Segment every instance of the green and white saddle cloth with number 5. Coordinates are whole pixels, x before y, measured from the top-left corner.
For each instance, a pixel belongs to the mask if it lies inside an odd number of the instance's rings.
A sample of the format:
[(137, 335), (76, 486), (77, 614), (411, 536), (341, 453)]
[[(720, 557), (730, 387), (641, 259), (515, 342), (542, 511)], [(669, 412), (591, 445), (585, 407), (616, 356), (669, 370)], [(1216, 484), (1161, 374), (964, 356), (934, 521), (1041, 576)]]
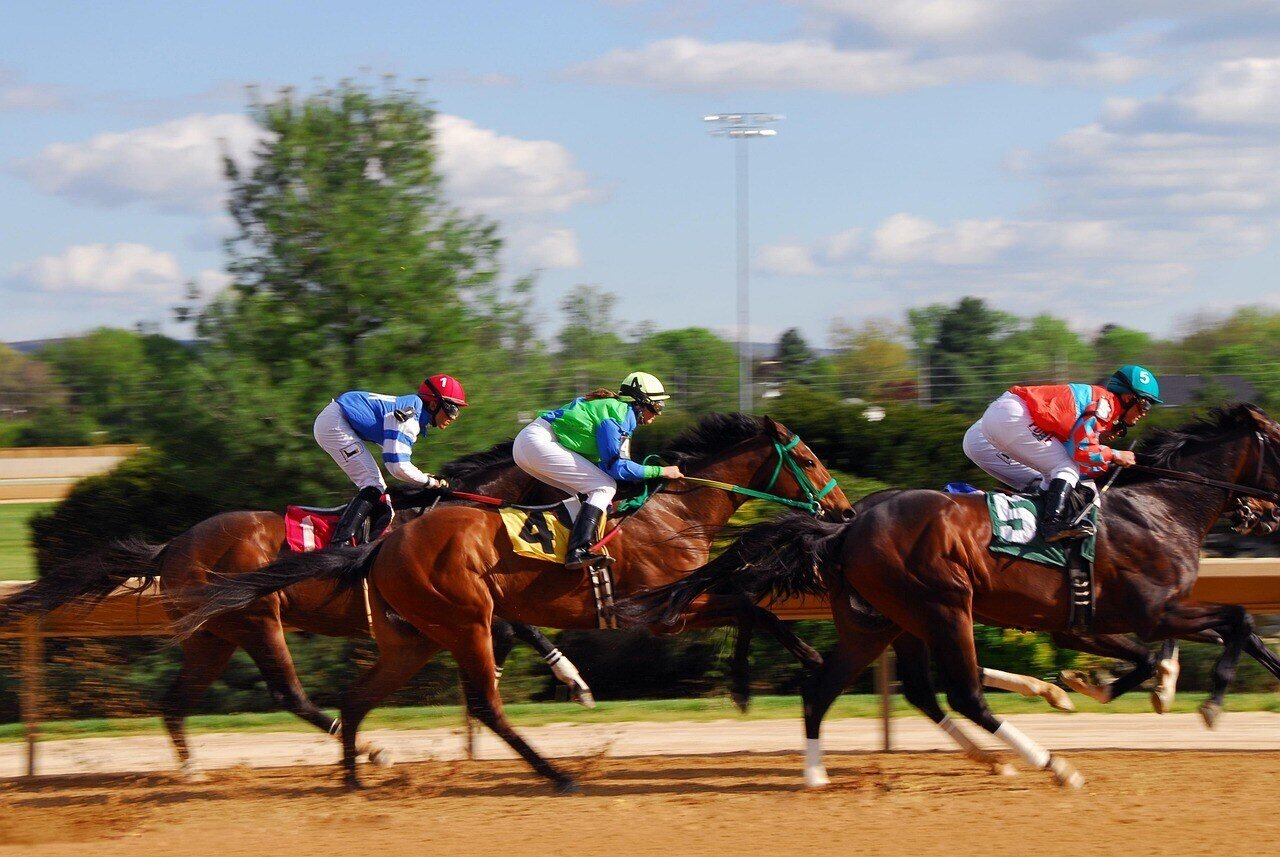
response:
[[(988, 491), (986, 498), (991, 521), (992, 537), (989, 548), (992, 552), (1010, 555), (1022, 560), (1039, 563), (1061, 568), (1066, 566), (1067, 554), (1064, 543), (1047, 544), (1037, 530), (1042, 504), (1042, 499)], [(1089, 536), (1081, 545), (1081, 555), (1091, 563), (1095, 557), (1096, 536)], [(1097, 504), (1091, 504), (1087, 516), (1096, 526), (1098, 513)]]

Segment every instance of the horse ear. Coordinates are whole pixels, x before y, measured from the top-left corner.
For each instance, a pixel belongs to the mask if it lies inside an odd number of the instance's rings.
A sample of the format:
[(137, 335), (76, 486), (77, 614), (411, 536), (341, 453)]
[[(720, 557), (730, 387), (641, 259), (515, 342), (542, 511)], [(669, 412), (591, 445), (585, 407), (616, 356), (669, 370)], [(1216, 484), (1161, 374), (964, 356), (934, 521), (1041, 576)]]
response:
[(1257, 430), (1264, 434), (1264, 435), (1273, 439), (1280, 440), (1280, 425), (1276, 421), (1255, 405), (1249, 404), (1246, 407), (1252, 419)]
[(785, 426), (766, 415), (763, 418), (767, 433), (771, 434), (774, 438), (784, 443), (791, 439), (792, 434)]

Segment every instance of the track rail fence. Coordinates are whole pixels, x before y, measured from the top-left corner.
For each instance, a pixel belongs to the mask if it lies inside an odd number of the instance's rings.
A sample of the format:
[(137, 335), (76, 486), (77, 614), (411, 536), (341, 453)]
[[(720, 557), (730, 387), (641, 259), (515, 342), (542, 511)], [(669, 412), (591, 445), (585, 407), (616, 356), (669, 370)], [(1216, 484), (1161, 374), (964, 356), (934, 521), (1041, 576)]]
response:
[[(158, 588), (151, 588), (138, 595), (126, 593), (111, 596), (91, 609), (63, 608), (38, 621), (29, 620), (16, 627), (0, 628), (0, 638), (22, 640), (17, 667), (20, 679), (20, 705), (27, 747), (27, 776), (36, 775), (41, 715), (41, 692), (45, 664), (44, 641), (50, 638), (93, 638), (168, 635), (169, 623)], [(1280, 558), (1246, 559), (1205, 558), (1192, 596), (1201, 600), (1242, 605), (1253, 614), (1280, 614)], [(774, 604), (770, 608), (783, 620), (824, 619), (831, 617), (825, 599), (808, 597)], [(892, 750), (890, 706), (893, 689), (893, 663), (888, 653), (879, 660), (876, 685), (882, 701), (883, 749)], [(10, 594), (22, 582), (0, 582), (0, 598)]]

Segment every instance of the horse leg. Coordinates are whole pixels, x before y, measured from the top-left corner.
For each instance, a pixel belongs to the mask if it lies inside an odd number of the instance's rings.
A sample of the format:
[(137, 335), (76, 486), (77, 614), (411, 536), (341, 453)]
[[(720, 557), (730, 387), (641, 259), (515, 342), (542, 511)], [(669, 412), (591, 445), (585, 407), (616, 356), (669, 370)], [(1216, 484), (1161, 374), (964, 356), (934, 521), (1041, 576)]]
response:
[(1060, 687), (1032, 676), (1018, 674), (982, 667), (980, 671), (981, 682), (983, 686), (1015, 692), (1024, 697), (1040, 697), (1055, 709), (1063, 711), (1074, 711), (1075, 707), (1068, 694)]
[(468, 707), (471, 714), (501, 738), (539, 774), (552, 781), (557, 794), (577, 793), (580, 789), (573, 778), (559, 770), (543, 758), (518, 735), (506, 719), (498, 690), (488, 622), (475, 622), (470, 625), (456, 630), (456, 635), (448, 647), (458, 663), (463, 679)]
[(738, 621), (734, 650), (730, 666), (730, 697), (741, 713), (746, 714), (749, 710), (751, 694), (749, 653), (755, 627), (752, 614), (748, 612)]
[(393, 631), (388, 628), (378, 630), (376, 637), (379, 649), (377, 660), (343, 696), (339, 719), (343, 752), (344, 781), (348, 788), (358, 788), (360, 784), (356, 771), (356, 762), (359, 755), (357, 740), (359, 726), (369, 711), (389, 695), (397, 690), (426, 664), (442, 647), (419, 635)]
[(200, 631), (182, 643), (184, 655), (181, 668), (160, 703), (163, 722), (178, 754), (182, 774), (188, 781), (197, 782), (206, 778), (193, 767), (185, 732), (185, 718), (211, 684), (224, 670), (236, 648), (235, 644), (206, 631)]
[(1038, 769), (1051, 771), (1060, 785), (1078, 788), (1083, 785), (1083, 778), (1070, 763), (1061, 757), (1053, 755), (1008, 722), (996, 718), (987, 705), (982, 691), (974, 641), (971, 614), (963, 607), (936, 606), (929, 610), (922, 623), (929, 636), (928, 647), (933, 654), (944, 682), (950, 707), (1003, 741), (1028, 763)]
[(1156, 668), (1156, 684), (1151, 693), (1152, 706), (1156, 712), (1162, 714), (1172, 710), (1180, 668), (1178, 642), (1173, 639), (1166, 639), (1163, 644)]
[[(1158, 660), (1145, 646), (1123, 635), (1080, 635), (1072, 633), (1053, 633), (1052, 638), (1056, 646), (1126, 661), (1134, 668), (1104, 686), (1093, 685), (1080, 670), (1064, 670), (1061, 674), (1063, 681), (1074, 690), (1092, 698), (1101, 703), (1107, 704), (1150, 678), (1157, 670)], [(1153, 695), (1152, 704), (1158, 713), (1163, 713), (1162, 702)]]
[[(592, 691), (580, 674), (577, 668), (538, 628), (520, 623), (512, 622), (509, 625), (514, 635), (533, 647), (543, 658), (555, 677), (569, 688), (571, 699), (586, 708), (590, 709), (596, 707)], [(495, 649), (495, 659), (500, 671), (501, 665), (505, 658), (505, 653), (500, 657)]]
[(807, 677), (802, 686), (802, 693), (806, 744), (804, 776), (806, 786), (811, 788), (829, 785), (830, 781), (823, 765), (820, 735), (822, 721), (831, 705), (844, 689), (876, 659), (901, 631), (897, 627), (876, 631), (865, 631), (841, 622), (839, 612), (836, 617), (839, 633), (839, 641), (834, 651), (827, 655), (820, 669)]
[(1200, 707), (1200, 712), (1207, 726), (1213, 729), (1222, 713), (1225, 693), (1235, 673), (1240, 657), (1254, 633), (1253, 620), (1245, 609), (1237, 605), (1225, 605), (1195, 602), (1177, 602), (1170, 606), (1156, 627), (1153, 637), (1160, 639), (1198, 633), (1207, 630), (1214, 630), (1222, 637), (1224, 648), (1211, 674), (1211, 696)]
[(757, 624), (772, 636), (799, 661), (805, 670), (812, 671), (821, 668), (823, 664), (823, 658), (814, 648), (791, 631), (785, 623), (769, 610), (758, 606), (753, 606), (754, 623)]
[(947, 715), (939, 705), (931, 674), (928, 650), (924, 643), (914, 636), (903, 634), (894, 641), (893, 646), (897, 660), (897, 669), (904, 698), (938, 725), (960, 748), (968, 758), (978, 764), (989, 767), (992, 773), (1003, 776), (1010, 776), (1016, 773), (1013, 767), (1000, 761), (997, 757), (977, 746), (956, 722)]

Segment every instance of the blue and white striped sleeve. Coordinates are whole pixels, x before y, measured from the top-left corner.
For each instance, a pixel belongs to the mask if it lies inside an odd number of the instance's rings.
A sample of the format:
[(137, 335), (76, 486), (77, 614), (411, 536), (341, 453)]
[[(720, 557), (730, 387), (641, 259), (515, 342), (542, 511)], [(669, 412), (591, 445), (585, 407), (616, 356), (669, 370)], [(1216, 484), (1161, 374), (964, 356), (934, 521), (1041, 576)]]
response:
[(430, 478), (417, 468), (411, 461), (412, 450), (420, 431), (420, 425), (416, 416), (401, 422), (393, 411), (384, 416), (383, 425), (382, 459), (389, 473), (395, 478), (420, 486), (428, 484)]

